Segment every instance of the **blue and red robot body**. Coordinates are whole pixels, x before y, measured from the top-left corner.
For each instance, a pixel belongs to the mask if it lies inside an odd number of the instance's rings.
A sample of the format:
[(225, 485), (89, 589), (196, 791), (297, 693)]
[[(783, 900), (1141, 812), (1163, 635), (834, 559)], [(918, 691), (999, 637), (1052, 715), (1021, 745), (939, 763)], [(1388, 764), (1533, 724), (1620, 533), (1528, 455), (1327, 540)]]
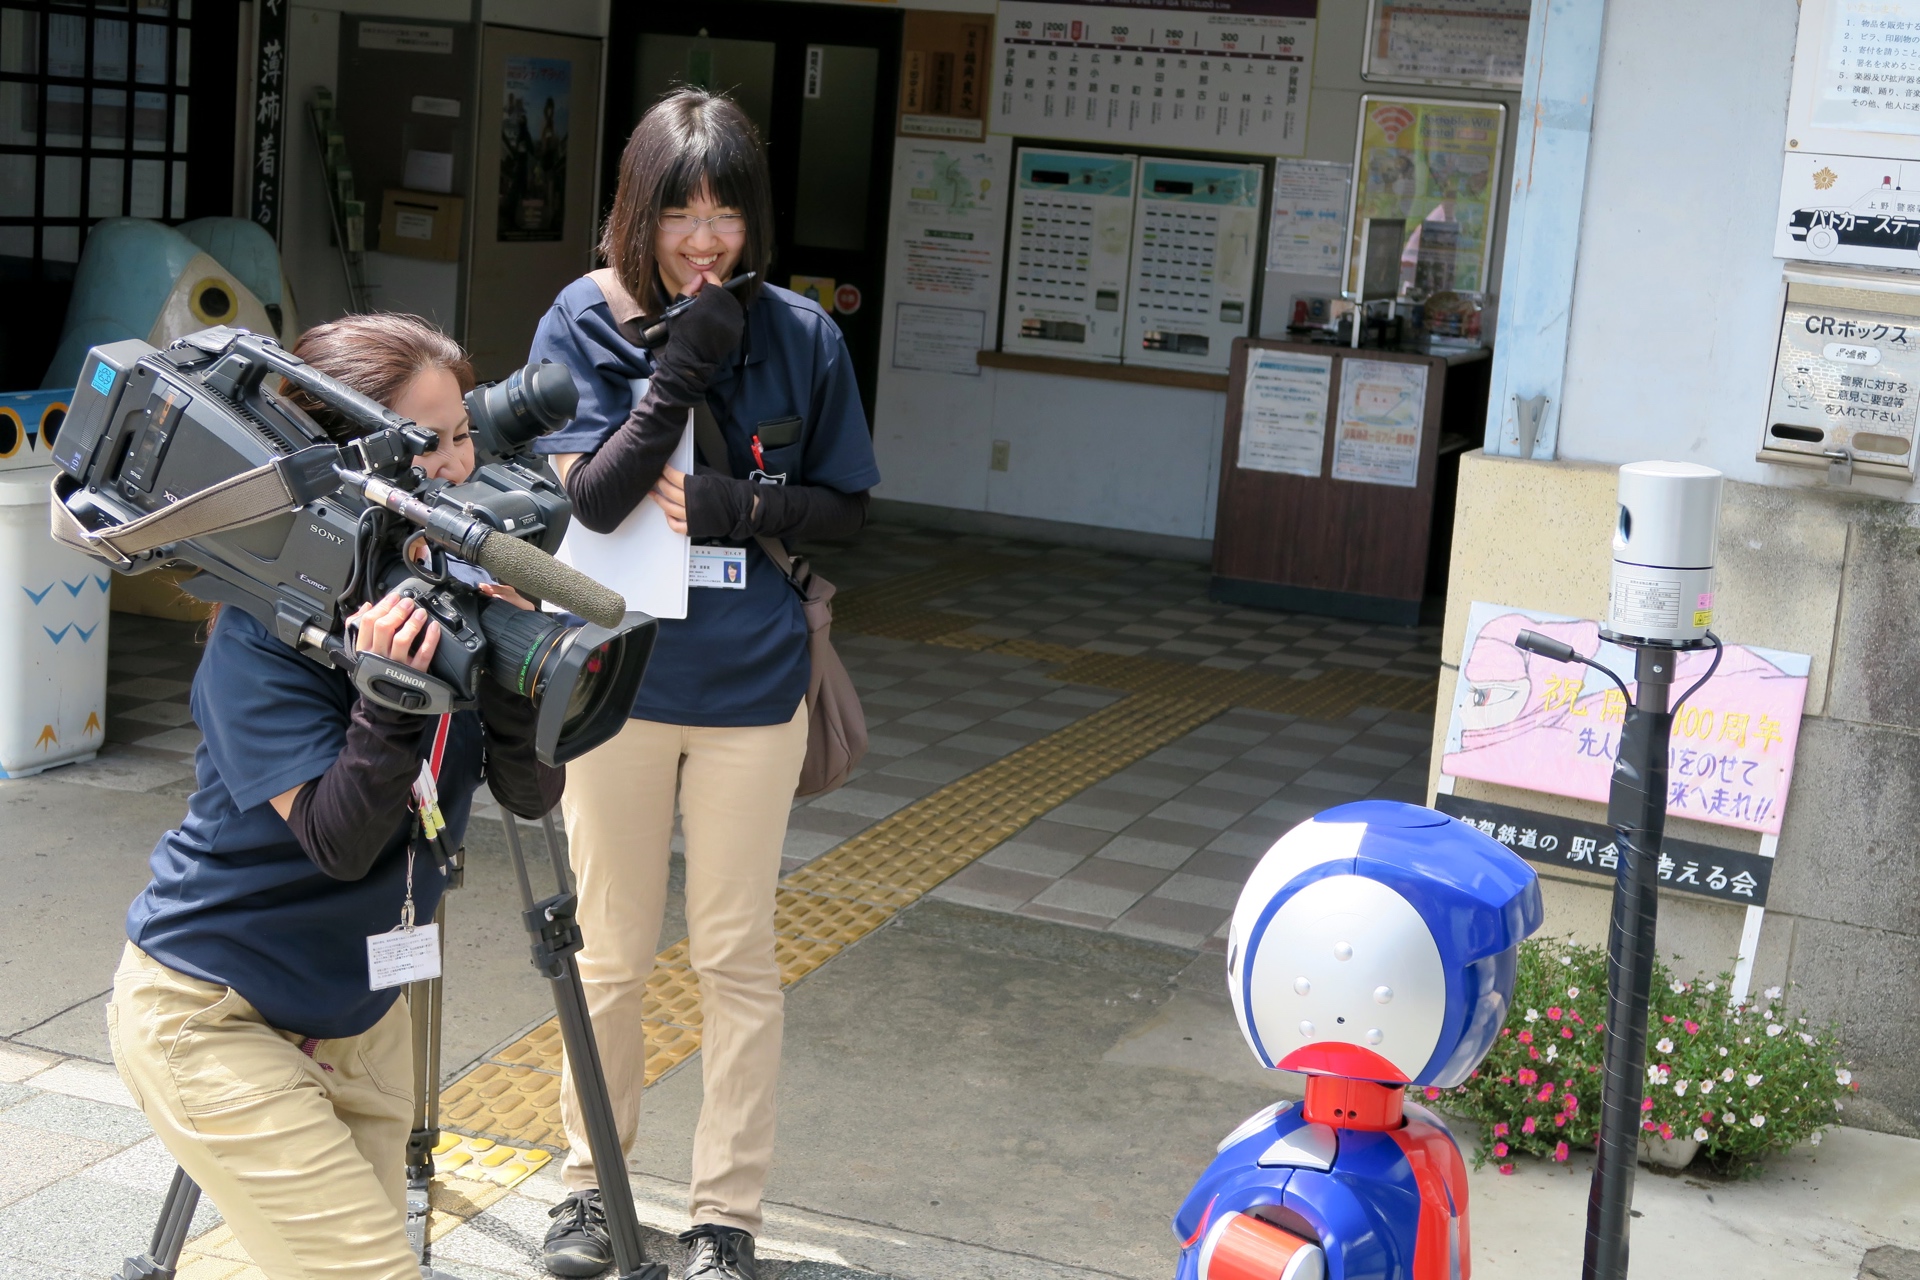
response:
[(1176, 1215), (1172, 1227), (1183, 1245), (1175, 1280), (1466, 1280), (1470, 1273), (1466, 1167), (1444, 1122), (1404, 1097), (1408, 1084), (1451, 1087), (1465, 1080), (1493, 1044), (1511, 1001), (1518, 943), (1542, 923), (1537, 878), (1521, 859), (1472, 828), (1429, 809), (1388, 802), (1363, 802), (1333, 809), (1287, 833), (1261, 861), (1242, 894), (1229, 934), (1228, 981), (1243, 1034), (1264, 1066), (1307, 1074), (1305, 1103), (1276, 1102), (1231, 1133)]

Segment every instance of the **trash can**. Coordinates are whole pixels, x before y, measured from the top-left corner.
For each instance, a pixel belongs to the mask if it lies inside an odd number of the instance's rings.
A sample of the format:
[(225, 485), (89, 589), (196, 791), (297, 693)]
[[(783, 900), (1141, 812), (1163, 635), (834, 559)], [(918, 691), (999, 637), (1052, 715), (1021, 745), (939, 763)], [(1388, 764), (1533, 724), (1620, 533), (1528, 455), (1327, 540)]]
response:
[(91, 758), (103, 744), (105, 730), (110, 569), (55, 542), (49, 531), (50, 486), (57, 469), (46, 463), (48, 436), (56, 431), (69, 393), (38, 392), (0, 396), (0, 777), (23, 777), (53, 766)]

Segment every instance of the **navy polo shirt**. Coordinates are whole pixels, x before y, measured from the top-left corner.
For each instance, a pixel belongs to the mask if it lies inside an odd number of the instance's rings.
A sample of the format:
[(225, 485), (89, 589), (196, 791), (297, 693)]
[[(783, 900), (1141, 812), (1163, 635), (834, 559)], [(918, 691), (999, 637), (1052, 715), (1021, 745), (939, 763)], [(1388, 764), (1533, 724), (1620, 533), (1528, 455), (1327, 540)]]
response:
[[(751, 440), (759, 424), (797, 417), (804, 425), (796, 443), (764, 452), (768, 474), (786, 474), (789, 483), (826, 486), (849, 494), (871, 489), (880, 479), (847, 348), (838, 329), (818, 305), (788, 290), (766, 284), (749, 308), (743, 343), (708, 386), (708, 402), (727, 442), (731, 474), (745, 477), (752, 468)], [(747, 587), (690, 589), (687, 619), (662, 621), (632, 716), (680, 725), (732, 727), (787, 723), (806, 694), (809, 678), (808, 634), (798, 594), (753, 540), (746, 541)], [(584, 277), (564, 289), (538, 327), (529, 358), (560, 362), (572, 371), (581, 402), (574, 422), (535, 443), (546, 454), (591, 453), (626, 421), (636, 401), (635, 381), (651, 377), (651, 357), (625, 336), (599, 286)]]
[[(145, 952), (171, 969), (236, 990), (275, 1028), (324, 1039), (357, 1035), (371, 1028), (390, 1008), (400, 988), (370, 991), (365, 938), (397, 926), (404, 897), (410, 818), (399, 824), (364, 879), (339, 881), (321, 872), (268, 800), (325, 773), (343, 748), (355, 691), (347, 675), (296, 653), (241, 608), (222, 608), (193, 683), (190, 708), (204, 736), (195, 759), (197, 785), (183, 822), (160, 839), (150, 858), (152, 881), (128, 910), (127, 936)], [(459, 846), (482, 773), (482, 729), (476, 713), (455, 714), (438, 784), (449, 844)], [(447, 879), (435, 856), (423, 850), (413, 860), (416, 920), (431, 921)], [(422, 716), (422, 758), (429, 753), (437, 718)]]

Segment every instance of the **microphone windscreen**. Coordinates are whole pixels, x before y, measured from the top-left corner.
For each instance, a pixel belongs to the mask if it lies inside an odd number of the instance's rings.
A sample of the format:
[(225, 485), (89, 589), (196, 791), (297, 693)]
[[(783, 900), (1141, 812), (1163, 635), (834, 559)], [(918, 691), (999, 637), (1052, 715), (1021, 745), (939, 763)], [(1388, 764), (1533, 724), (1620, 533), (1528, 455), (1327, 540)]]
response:
[(497, 578), (537, 599), (550, 602), (598, 625), (617, 629), (624, 621), (626, 609), (624, 597), (531, 544), (498, 532), (489, 535), (478, 550), (478, 564)]

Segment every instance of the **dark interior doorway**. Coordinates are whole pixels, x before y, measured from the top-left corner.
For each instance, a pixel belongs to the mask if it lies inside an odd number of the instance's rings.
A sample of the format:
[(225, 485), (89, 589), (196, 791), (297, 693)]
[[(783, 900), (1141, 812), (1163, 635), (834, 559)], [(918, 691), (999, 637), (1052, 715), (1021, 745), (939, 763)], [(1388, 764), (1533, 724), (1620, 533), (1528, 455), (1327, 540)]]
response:
[(610, 207), (621, 151), (636, 121), (663, 93), (686, 84), (730, 93), (756, 123), (767, 142), (776, 211), (776, 250), (770, 280), (783, 287), (830, 281), (813, 287), (845, 334), (870, 422), (878, 357), (901, 27), (900, 13), (851, 7), (740, 0), (689, 7), (615, 5), (610, 26), (602, 208)]

